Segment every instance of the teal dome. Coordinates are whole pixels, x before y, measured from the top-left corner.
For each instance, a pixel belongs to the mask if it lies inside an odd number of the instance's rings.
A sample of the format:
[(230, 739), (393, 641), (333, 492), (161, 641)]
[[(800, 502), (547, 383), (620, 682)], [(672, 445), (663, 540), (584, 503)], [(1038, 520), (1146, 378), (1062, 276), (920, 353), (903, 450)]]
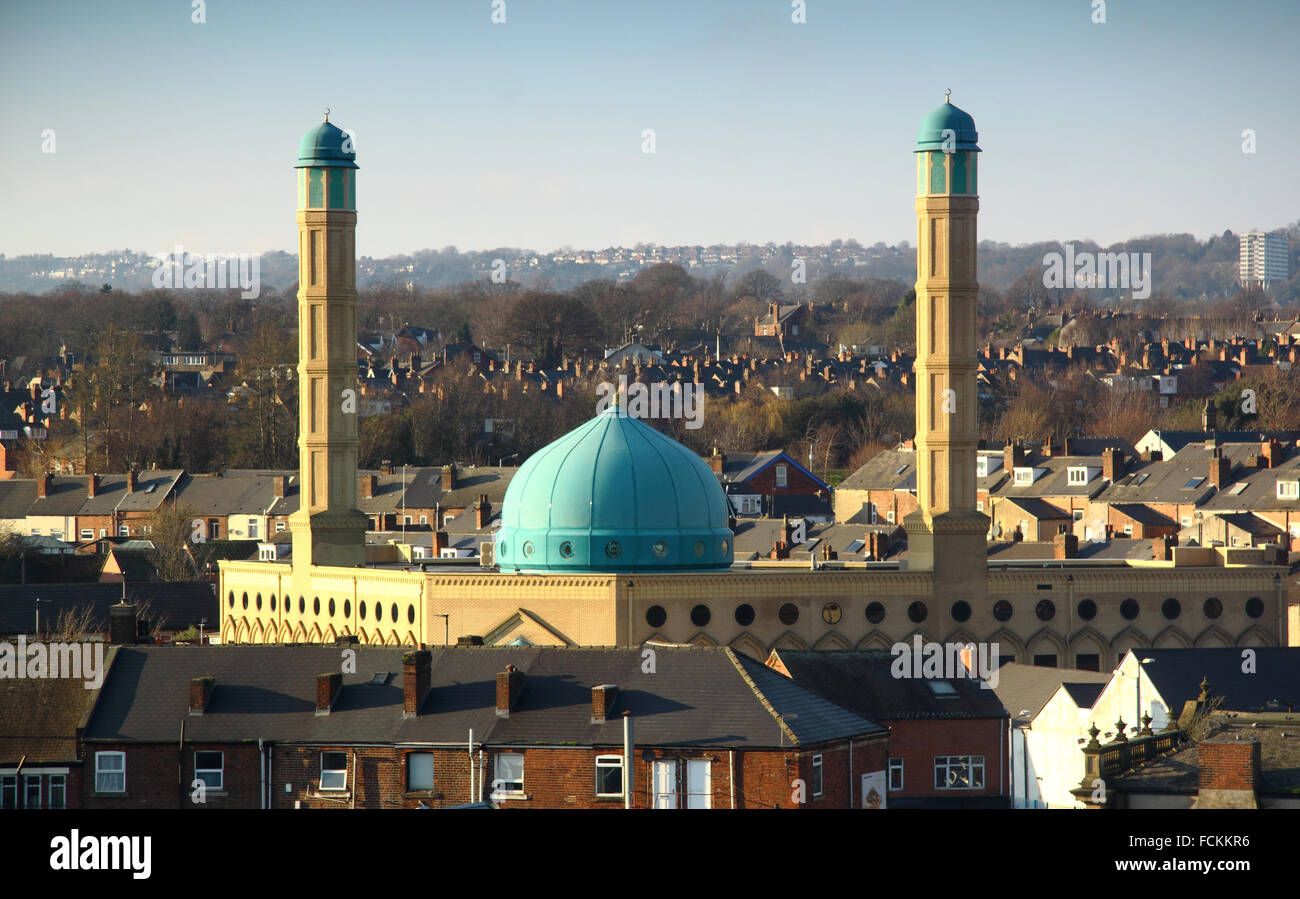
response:
[(973, 118), (970, 114), (952, 104), (949, 100), (927, 115), (923, 120), (918, 135), (916, 152), (942, 150), (945, 130), (954, 131), (956, 143), (951, 149), (955, 151), (980, 151), (977, 145), (978, 135)]
[(331, 167), (358, 168), (355, 162), (355, 152), (350, 143), (344, 148), (349, 135), (327, 120), (306, 133), (300, 143), (296, 168), (313, 167)]
[(495, 559), (501, 570), (599, 572), (728, 569), (734, 558), (733, 535), (728, 526), (728, 502), (715, 474), (699, 456), (635, 418), (622, 416), (615, 405), (532, 455), (520, 468), (508, 485), (501, 512), (501, 525), (495, 537)]

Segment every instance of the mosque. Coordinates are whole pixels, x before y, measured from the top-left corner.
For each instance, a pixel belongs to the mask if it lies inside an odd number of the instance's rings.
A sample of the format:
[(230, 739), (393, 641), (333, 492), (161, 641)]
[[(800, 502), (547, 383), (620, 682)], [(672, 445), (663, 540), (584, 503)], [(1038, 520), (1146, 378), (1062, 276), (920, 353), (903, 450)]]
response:
[(357, 163), (345, 133), (327, 120), (304, 136), (298, 154), (300, 450), (301, 508), (291, 517), (292, 552), (285, 560), (220, 563), (221, 640), (232, 643), (332, 643), (348, 637), (370, 645), (435, 645), (466, 638), (490, 645), (637, 646), (649, 641), (730, 646), (762, 659), (773, 648), (843, 649), (890, 646), (899, 641), (997, 643), (1003, 660), (1109, 670), (1130, 647), (1283, 646), (1286, 641), (1285, 567), (1265, 563), (1261, 550), (1190, 547), (1169, 561), (1083, 560), (1062, 556), (990, 565), (985, 554), (989, 519), (977, 509), (976, 266), (978, 137), (972, 116), (947, 101), (923, 119), (916, 147), (917, 280), (916, 447), (918, 511), (904, 520), (908, 549), (902, 561), (736, 561), (726, 496), (706, 461), (614, 405), (524, 461), (506, 491), (499, 528), (478, 559), (413, 560), (408, 547), (365, 545), (366, 516), (358, 510), (355, 247)]

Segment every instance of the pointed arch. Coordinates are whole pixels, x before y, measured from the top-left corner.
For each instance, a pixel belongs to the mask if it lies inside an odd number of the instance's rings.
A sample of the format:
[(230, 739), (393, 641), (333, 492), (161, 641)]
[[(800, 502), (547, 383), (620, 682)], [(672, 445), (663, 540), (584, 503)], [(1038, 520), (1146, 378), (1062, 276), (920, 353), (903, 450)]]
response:
[(321, 635), (321, 642), (327, 644), (331, 644), (337, 641), (337, 634), (332, 624), (328, 624)]
[(386, 641), (386, 645), (391, 646), (396, 646), (400, 645), (397, 632), (395, 631), (391, 631)]
[(851, 650), (852, 647), (848, 640), (837, 632), (829, 632), (814, 643), (813, 649), (820, 651), (844, 651)]
[(1231, 636), (1218, 625), (1211, 625), (1199, 634), (1195, 639), (1194, 644), (1196, 648), (1230, 648), (1234, 646), (1234, 642)]
[(701, 631), (687, 641), (692, 645), (706, 647), (716, 647), (720, 644), (705, 632)]
[(1101, 633), (1091, 626), (1084, 626), (1068, 638), (1068, 646), (1071, 654), (1069, 667), (1078, 668), (1077, 659), (1079, 655), (1091, 651), (1097, 653), (1100, 671), (1112, 670), (1113, 666), (1109, 643)]
[(1152, 648), (1193, 648), (1193, 642), (1181, 629), (1174, 625), (1170, 625), (1156, 635), (1152, 642)]
[(671, 644), (675, 642), (670, 640), (659, 632), (656, 632), (644, 639), (642, 645), (648, 643)]
[(322, 642), (321, 637), (321, 631), (318, 623), (313, 623), (312, 627), (307, 633), (306, 638), (306, 642), (313, 643), (318, 643)]
[(730, 645), (732, 649), (745, 654), (758, 661), (763, 661), (769, 654), (765, 646), (746, 630), (740, 635), (731, 641)]
[(357, 630), (358, 641), (360, 645), (366, 645), (371, 641), (364, 627), (362, 627)]
[(279, 632), (279, 643), (286, 644), (292, 642), (292, 628), (287, 621), (282, 623)]
[(1135, 648), (1150, 648), (1151, 644), (1149, 638), (1134, 626), (1129, 625), (1116, 635), (1110, 642), (1111, 649), (1117, 662), (1123, 658), (1126, 653)]
[(221, 634), (222, 643), (232, 643), (236, 641), (236, 626), (233, 619), (227, 617), (223, 623)]
[(802, 650), (807, 648), (806, 642), (788, 630), (778, 638), (773, 644), (773, 648)]
[(403, 641), (403, 645), (410, 646), (418, 646), (418, 642), (413, 632), (408, 631)]
[(915, 639), (918, 635), (923, 645), (929, 643), (936, 642), (932, 636), (921, 628), (914, 628), (907, 632), (906, 636), (902, 638), (901, 642), (906, 644), (910, 647), (914, 645)]
[(887, 650), (891, 649), (895, 642), (886, 634), (882, 631), (878, 630), (874, 630), (857, 643), (856, 649), (860, 650), (875, 649), (883, 649)]
[(1061, 635), (1049, 627), (1043, 627), (1028, 639), (1026, 646), (1026, 661), (1032, 663), (1033, 659), (1045, 646), (1051, 649), (1058, 660), (1058, 665), (1063, 668), (1068, 658), (1068, 645)]
[(236, 633), (235, 642), (240, 643), (245, 643), (249, 642), (250, 628), (247, 618), (240, 618), (236, 627)]
[[(998, 658), (1011, 656), (1015, 662), (1026, 663), (1028, 656), (1027, 648), (1023, 642), (1016, 634), (1006, 627), (1001, 627), (986, 640), (991, 646), (990, 653)], [(996, 651), (991, 650), (993, 645), (997, 647)]]
[(1253, 624), (1237, 637), (1236, 646), (1243, 647), (1262, 647), (1273, 646), (1277, 644), (1277, 639), (1267, 632), (1259, 624)]
[(308, 642), (307, 632), (303, 623), (299, 622), (293, 633), (293, 642), (295, 643), (302, 644)]

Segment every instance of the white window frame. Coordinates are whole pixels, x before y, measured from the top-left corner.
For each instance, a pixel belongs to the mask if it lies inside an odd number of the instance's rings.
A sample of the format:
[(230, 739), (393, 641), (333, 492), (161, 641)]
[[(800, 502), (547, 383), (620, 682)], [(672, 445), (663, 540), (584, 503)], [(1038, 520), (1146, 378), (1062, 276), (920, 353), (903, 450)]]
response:
[(896, 524), (896, 514), (894, 510), (889, 510), (886, 514), (886, 519), (888, 524)]
[[(95, 793), (126, 793), (125, 753), (121, 751), (101, 751), (95, 753)], [(111, 760), (118, 762), (117, 766), (110, 766), (105, 763)], [(117, 782), (116, 778), (120, 778), (120, 787), (115, 788), (111, 785)]]
[[(623, 775), (624, 759), (622, 755), (597, 755), (594, 762), (595, 772), (595, 797), (600, 798), (623, 797)], [(612, 769), (618, 771), (620, 789), (616, 792), (601, 792), (602, 779), (601, 775), (602, 769), (607, 771)]]
[(421, 515), (419, 524), (424, 525), (428, 525), (428, 515)]
[(250, 518), (248, 522), (248, 535), (249, 539), (260, 539), (260, 521), (256, 518)]
[[(498, 753), (494, 756), (493, 769), (494, 773), (493, 790), (493, 796), (507, 798), (524, 796), (525, 757), (523, 753)], [(513, 778), (514, 770), (504, 770), (508, 765), (512, 767), (516, 758), (518, 762), (518, 779)]]
[(788, 466), (784, 464), (779, 464), (775, 466), (775, 487), (780, 488), (788, 488)]
[[(934, 760), (935, 790), (950, 790), (954, 791), (981, 790), (985, 788), (985, 756), (935, 756)], [(962, 769), (966, 770), (968, 783), (964, 786), (956, 786), (950, 785), (954, 772)]]
[[(904, 788), (904, 759), (901, 757), (890, 757), (888, 760), (888, 767), (887, 790), (891, 792), (902, 791)], [(895, 787), (895, 774), (897, 774), (897, 784)]]
[(820, 753), (812, 757), (812, 794), (814, 798), (824, 795), (824, 770), (823, 757)]
[(1033, 484), (1034, 480), (1032, 468), (1017, 468), (1013, 470), (1013, 483), (1016, 485), (1026, 485)]
[[(320, 752), (320, 774), (318, 784), (321, 792), (343, 792), (347, 790), (348, 764), (348, 756), (347, 752), (335, 750), (329, 750)], [(325, 768), (325, 755), (343, 755), (343, 768)], [(338, 780), (339, 773), (343, 776), (340, 785), (334, 785)], [(329, 778), (329, 784), (327, 787), (327, 774)]]
[[(47, 806), (51, 809), (66, 809), (67, 790), (66, 789), (66, 775), (60, 774), (52, 774), (47, 789), (48, 801)], [(56, 791), (56, 787), (58, 792), (58, 797), (57, 804), (55, 799)]]
[(108, 536), (108, 528), (99, 528), (99, 537), (104, 538)]
[(2, 775), (0, 779), (0, 810), (18, 809), (18, 780), (16, 775)]
[(1133, 533), (1133, 525), (1128, 524), (1123, 527), (1123, 532), (1127, 537), (1132, 537)]
[(118, 525), (118, 537), (130, 537), (130, 530), (128, 525)]
[[(203, 781), (209, 790), (220, 791), (224, 790), (224, 752), (215, 750), (195, 750), (193, 758), (194, 779)], [(198, 768), (198, 756), (201, 754), (209, 755), (214, 754), (219, 756), (221, 761), (221, 768)], [(202, 775), (209, 775), (216, 774), (216, 783), (211, 783)]]
[(276, 521), (276, 525), (275, 532), (279, 533), (284, 531), (286, 527), (285, 521), (281, 519)]
[[(23, 778), (23, 809), (38, 809), (42, 808), (43, 789), (42, 788), (42, 778), (40, 774), (25, 774)], [(34, 805), (30, 800), (31, 796), (31, 787), (35, 784), (35, 801)]]
[(1085, 514), (1084, 510), (1080, 509), (1072, 509), (1072, 520), (1077, 522), (1083, 520)]
[[(435, 787), (435, 757), (433, 752), (411, 752), (406, 755), (406, 791), (411, 792), (419, 792), (432, 791)], [(423, 782), (417, 786), (414, 775), (413, 763), (419, 757), (423, 766), (423, 760), (427, 758), (427, 786)]]
[(1068, 484), (1072, 486), (1079, 485), (1086, 485), (1088, 481), (1087, 471), (1086, 467), (1078, 467), (1072, 466), (1068, 468)]
[(1276, 495), (1278, 499), (1289, 500), (1300, 498), (1300, 481), (1286, 481), (1280, 480), (1276, 482)]

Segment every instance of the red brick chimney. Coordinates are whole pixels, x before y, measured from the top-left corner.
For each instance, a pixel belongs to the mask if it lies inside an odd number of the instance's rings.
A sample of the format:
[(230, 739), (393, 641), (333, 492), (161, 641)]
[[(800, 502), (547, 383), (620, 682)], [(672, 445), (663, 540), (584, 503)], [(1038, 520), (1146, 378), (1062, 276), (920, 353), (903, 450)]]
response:
[(132, 468), (128, 473), (128, 493), (135, 493), (138, 488), (138, 471)]
[(377, 492), (378, 482), (378, 475), (366, 475), (361, 478), (361, 496), (364, 498), (373, 498)]
[(424, 649), (403, 653), (403, 670), (404, 716), (409, 717), (418, 715), (420, 707), (431, 686), (431, 651)]
[(1023, 444), (1018, 440), (1014, 439), (1008, 441), (1004, 447), (1004, 455), (1003, 468), (1009, 477), (1013, 469), (1024, 465), (1025, 459), (1025, 453)]
[(1125, 468), (1124, 452), (1117, 447), (1106, 447), (1101, 453), (1103, 478), (1113, 483), (1124, 474)]
[(441, 471), (441, 490), (444, 492), (449, 492), (455, 488), (456, 474), (454, 462), (442, 466)]
[(1216, 807), (1251, 808), (1257, 807), (1256, 791), (1259, 784), (1262, 766), (1260, 742), (1249, 736), (1243, 738), (1239, 732), (1229, 731), (1204, 739), (1198, 744), (1199, 770), (1198, 808)]
[(215, 686), (215, 678), (210, 676), (192, 678), (190, 683), (189, 696), (189, 715), (202, 715), (209, 702)]
[(607, 684), (592, 687), (592, 709), (591, 724), (603, 724), (610, 716), (618, 694), (618, 685)]
[(1053, 558), (1057, 560), (1073, 559), (1077, 557), (1078, 545), (1078, 536), (1068, 532), (1066, 525), (1059, 525), (1053, 540)]
[(316, 681), (316, 715), (328, 715), (342, 686), (342, 674), (338, 672), (324, 674), (318, 674)]
[(138, 635), (138, 608), (134, 604), (118, 603), (110, 607), (109, 632), (109, 643), (119, 645), (130, 645), (139, 642)]
[(486, 494), (480, 494), (476, 509), (476, 528), (482, 530), (490, 520), (492, 507)]
[(287, 495), (288, 483), (290, 478), (286, 475), (273, 476), (273, 493), (275, 497), (282, 498)]
[(1050, 458), (1054, 455), (1054, 448), (1053, 435), (1049, 434), (1043, 444), (1043, 453), (1045, 457)]
[(1280, 443), (1275, 439), (1269, 439), (1261, 444), (1261, 457), (1264, 461), (1264, 467), (1271, 468), (1277, 467), (1283, 459), (1283, 452)]
[(441, 558), (441, 550), (448, 548), (449, 540), (447, 532), (443, 530), (436, 530), (433, 535), (432, 552), (434, 558)]
[(88, 479), (87, 494), (88, 498), (93, 498), (97, 496), (100, 485), (100, 477), (98, 473), (95, 473), (90, 475)]
[(497, 685), (496, 692), (496, 712), (499, 717), (508, 717), (511, 710), (515, 704), (524, 683), (524, 674), (512, 665), (507, 665), (505, 671), (499, 672), (496, 678)]
[(37, 494), (38, 498), (42, 498), (46, 497), (52, 492), (53, 480), (53, 475), (49, 473), (45, 473), (41, 477), (37, 478)]
[(724, 468), (726, 458), (725, 454), (720, 453), (716, 445), (713, 449), (712, 455), (709, 460), (711, 470), (716, 474), (721, 474)]
[(1222, 448), (1216, 446), (1212, 451), (1209, 466), (1209, 480), (1216, 489), (1221, 489), (1229, 482), (1232, 463), (1223, 453)]

